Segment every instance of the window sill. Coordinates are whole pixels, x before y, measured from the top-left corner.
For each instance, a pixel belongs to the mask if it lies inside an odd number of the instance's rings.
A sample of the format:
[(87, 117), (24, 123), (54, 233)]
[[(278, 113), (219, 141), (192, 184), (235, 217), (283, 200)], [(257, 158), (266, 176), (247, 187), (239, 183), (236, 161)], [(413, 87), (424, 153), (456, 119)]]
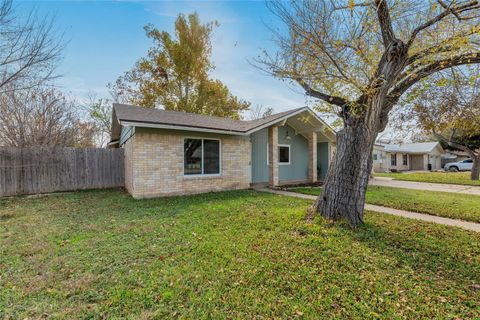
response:
[(195, 180), (214, 179), (221, 179), (223, 175), (219, 174), (210, 174), (204, 175), (206, 174), (201, 174), (199, 175), (183, 175), (183, 180)]

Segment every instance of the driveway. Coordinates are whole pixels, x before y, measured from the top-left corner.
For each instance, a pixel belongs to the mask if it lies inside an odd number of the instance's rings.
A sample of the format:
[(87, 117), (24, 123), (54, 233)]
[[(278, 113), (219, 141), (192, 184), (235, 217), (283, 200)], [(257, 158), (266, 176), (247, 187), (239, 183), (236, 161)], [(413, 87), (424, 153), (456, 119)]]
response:
[(375, 177), (369, 181), (369, 185), (390, 187), (399, 188), (413, 189), (418, 190), (435, 191), (442, 192), (459, 193), (475, 195), (480, 195), (480, 187), (476, 186), (457, 185), (451, 184), (428, 183), (396, 180), (393, 180), (393, 178), (383, 177)]

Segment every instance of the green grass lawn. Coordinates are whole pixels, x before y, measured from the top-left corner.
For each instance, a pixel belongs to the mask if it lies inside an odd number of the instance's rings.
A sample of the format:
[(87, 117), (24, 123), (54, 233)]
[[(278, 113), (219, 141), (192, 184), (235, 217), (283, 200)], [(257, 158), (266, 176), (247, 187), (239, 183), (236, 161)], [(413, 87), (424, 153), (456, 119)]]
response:
[(417, 173), (376, 173), (373, 175), (380, 177), (390, 177), (396, 180), (413, 181), (419, 182), (438, 183), (452, 184), (469, 185), (480, 186), (480, 180), (470, 180), (470, 172), (419, 172)]
[[(475, 222), (480, 222), (480, 196), (474, 195), (427, 191), (398, 188), (375, 186), (369, 186), (366, 195), (366, 202), (370, 204), (379, 205), (404, 210), (430, 214), (445, 217)], [(300, 187), (288, 189), (295, 192), (313, 195), (318, 195), (320, 192), (320, 188)]]
[(476, 288), (480, 283), (480, 234), (423, 222), (367, 212), (365, 225), (353, 232), (344, 223), (330, 224), (319, 218), (313, 223), (307, 223), (304, 218), (311, 201), (251, 191), (229, 192), (165, 199), (135, 200), (121, 191), (90, 191), (33, 199), (19, 198), (0, 200), (0, 318), (25, 319), (51, 318), (114, 319), (226, 319), (276, 318), (331, 319), (431, 319), (480, 318), (480, 291)]

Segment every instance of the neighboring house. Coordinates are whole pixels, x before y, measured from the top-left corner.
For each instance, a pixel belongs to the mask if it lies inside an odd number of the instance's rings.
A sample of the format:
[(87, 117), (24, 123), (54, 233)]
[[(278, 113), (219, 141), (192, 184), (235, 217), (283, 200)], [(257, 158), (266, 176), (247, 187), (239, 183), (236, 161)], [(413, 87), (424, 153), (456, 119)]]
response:
[(387, 158), (387, 154), (383, 145), (379, 144), (375, 144), (373, 148), (372, 161), (373, 162), (372, 167), (373, 172), (383, 172), (388, 171)]
[(191, 194), (212, 191), (240, 189), (248, 188), (253, 185), (266, 185), (275, 186), (300, 183), (315, 182), (326, 174), (334, 147), (336, 133), (310, 109), (306, 107), (292, 110), (269, 116), (258, 120), (246, 121), (179, 112), (142, 108), (129, 105), (113, 104), (111, 147), (120, 147), (125, 149), (125, 187), (136, 198)]
[(373, 152), (373, 168), (374, 172), (402, 171), (413, 170), (438, 170), (442, 169), (442, 162), (441, 157), (445, 152), (439, 142), (424, 142), (420, 143), (392, 144), (375, 144)]

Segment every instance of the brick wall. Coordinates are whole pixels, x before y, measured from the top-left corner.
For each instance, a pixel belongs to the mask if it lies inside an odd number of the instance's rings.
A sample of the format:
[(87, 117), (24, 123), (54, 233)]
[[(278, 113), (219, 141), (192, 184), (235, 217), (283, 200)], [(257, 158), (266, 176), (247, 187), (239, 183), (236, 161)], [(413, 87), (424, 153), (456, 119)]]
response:
[[(204, 134), (185, 132), (145, 129), (138, 129), (135, 134), (125, 145), (126, 188), (136, 198), (143, 198), (200, 193), (204, 192), (250, 188), (251, 172), (250, 164), (251, 156), (251, 147), (249, 138), (236, 136)], [(183, 156), (184, 140), (187, 137), (221, 138), (221, 175), (212, 177), (191, 177), (183, 175), (184, 154)], [(128, 172), (131, 165), (131, 180)]]

